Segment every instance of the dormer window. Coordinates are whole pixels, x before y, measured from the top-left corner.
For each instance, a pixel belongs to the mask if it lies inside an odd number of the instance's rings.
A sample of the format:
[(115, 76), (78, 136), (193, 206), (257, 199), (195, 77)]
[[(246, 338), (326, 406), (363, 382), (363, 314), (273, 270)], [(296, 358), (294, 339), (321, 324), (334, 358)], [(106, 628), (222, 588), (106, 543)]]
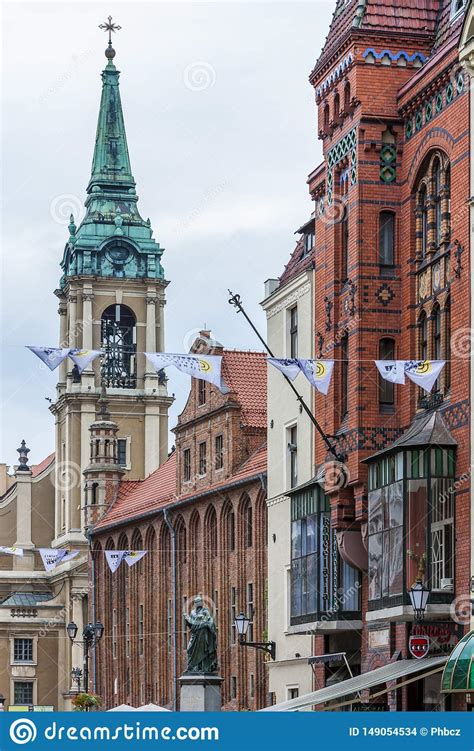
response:
[(305, 235), (304, 239), (305, 253), (309, 253), (313, 248), (314, 246), (315, 237), (314, 232), (310, 232), (306, 234)]
[(452, 0), (451, 11), (451, 20), (453, 20), (461, 14), (467, 3), (467, 0)]

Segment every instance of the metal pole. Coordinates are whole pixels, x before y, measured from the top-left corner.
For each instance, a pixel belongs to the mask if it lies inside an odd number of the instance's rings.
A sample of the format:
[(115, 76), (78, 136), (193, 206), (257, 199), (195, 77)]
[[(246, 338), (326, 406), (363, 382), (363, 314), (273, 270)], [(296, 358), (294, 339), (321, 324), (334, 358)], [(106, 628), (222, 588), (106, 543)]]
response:
[(85, 630), (83, 636), (84, 642), (83, 640), (84, 656), (83, 662), (84, 682), (84, 690), (87, 694), (89, 690), (89, 671), (88, 667), (89, 653), (88, 655), (89, 647), (89, 640)]
[[(312, 412), (290, 379), (284, 374), (282, 374), (310, 419), (326, 445), (327, 449), (331, 452), (337, 461), (343, 462), (345, 457), (337, 452), (336, 448), (331, 442), (326, 434), (322, 429)], [(275, 356), (244, 309), (239, 294), (234, 294), (228, 289), (230, 296), (229, 303), (236, 307), (239, 313), (241, 312), (271, 357)]]
[(172, 682), (173, 690), (172, 702), (174, 712), (177, 708), (177, 600), (176, 565), (176, 533), (174, 527), (169, 519), (167, 509), (163, 509), (164, 520), (170, 532), (171, 544), (171, 573), (172, 595), (172, 674), (173, 678)]

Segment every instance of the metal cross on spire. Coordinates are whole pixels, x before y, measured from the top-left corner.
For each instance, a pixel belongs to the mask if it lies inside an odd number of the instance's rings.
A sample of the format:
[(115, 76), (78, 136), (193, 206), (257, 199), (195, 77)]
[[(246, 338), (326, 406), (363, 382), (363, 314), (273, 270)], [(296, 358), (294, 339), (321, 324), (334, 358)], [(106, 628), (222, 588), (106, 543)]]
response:
[(105, 31), (108, 31), (109, 35), (109, 47), (112, 43), (111, 40), (112, 36), (112, 32), (119, 31), (122, 27), (119, 25), (112, 22), (112, 16), (109, 16), (107, 21), (99, 25), (99, 28)]

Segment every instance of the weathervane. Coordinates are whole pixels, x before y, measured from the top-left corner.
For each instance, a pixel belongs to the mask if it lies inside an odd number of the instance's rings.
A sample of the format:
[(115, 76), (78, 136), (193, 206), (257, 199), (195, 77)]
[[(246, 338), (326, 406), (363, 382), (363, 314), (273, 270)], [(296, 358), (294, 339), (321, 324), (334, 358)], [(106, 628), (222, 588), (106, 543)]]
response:
[(109, 16), (107, 21), (99, 25), (99, 28), (105, 31), (108, 31), (109, 35), (109, 46), (113, 45), (111, 41), (112, 36), (112, 32), (120, 31), (121, 26), (112, 22), (112, 16)]

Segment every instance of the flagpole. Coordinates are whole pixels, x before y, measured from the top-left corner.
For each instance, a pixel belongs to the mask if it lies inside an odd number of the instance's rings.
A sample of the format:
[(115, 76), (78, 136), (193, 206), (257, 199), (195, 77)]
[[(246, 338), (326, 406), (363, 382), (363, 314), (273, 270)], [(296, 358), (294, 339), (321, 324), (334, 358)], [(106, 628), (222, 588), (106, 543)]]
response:
[[(283, 376), (296, 396), (298, 400), (322, 438), (328, 450), (335, 458), (339, 462), (345, 462), (345, 456), (337, 452), (337, 450), (321, 427), (302, 396), (298, 391), (290, 379), (282, 372)], [(246, 312), (242, 304), (240, 294), (233, 294), (230, 289), (228, 291), (230, 296), (229, 303), (235, 307), (239, 313), (240, 311), (271, 357), (275, 357), (268, 345)]]

